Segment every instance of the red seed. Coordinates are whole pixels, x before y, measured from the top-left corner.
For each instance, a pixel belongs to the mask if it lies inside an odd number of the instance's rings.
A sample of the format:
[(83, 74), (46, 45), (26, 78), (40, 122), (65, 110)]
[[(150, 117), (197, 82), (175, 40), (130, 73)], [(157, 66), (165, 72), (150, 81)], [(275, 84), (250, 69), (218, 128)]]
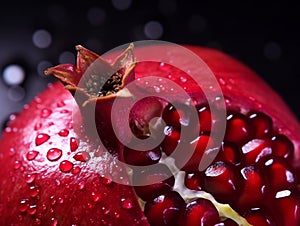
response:
[(160, 160), (161, 156), (161, 152), (159, 148), (156, 148), (152, 150), (146, 151), (140, 151), (131, 149), (127, 147), (125, 147), (124, 150), (124, 159), (125, 163), (132, 165), (141, 166), (151, 165), (156, 163)]
[(202, 172), (196, 171), (197, 172), (190, 173), (186, 173), (185, 178), (185, 186), (190, 189), (193, 190), (202, 190), (202, 187), (204, 183), (204, 174)]
[(264, 138), (269, 135), (272, 131), (273, 127), (272, 119), (264, 113), (259, 112), (257, 113), (250, 113), (248, 117), (249, 119), (249, 123), (251, 126), (251, 136), (254, 138)]
[(176, 148), (179, 144), (180, 140), (180, 131), (171, 126), (166, 126), (164, 130), (165, 137), (161, 145), (161, 149), (164, 153), (168, 155), (168, 156), (171, 155)]
[(293, 157), (294, 150), (294, 146), (293, 143), (284, 135), (280, 134), (272, 137), (272, 144), (273, 156), (283, 157), (284, 158), (289, 159)]
[(211, 131), (212, 123), (212, 119), (211, 112), (208, 106), (201, 106), (203, 107), (198, 107), (198, 114), (200, 127), (200, 131), (203, 131), (208, 132), (206, 131)]
[(224, 202), (232, 200), (232, 197), (237, 197), (237, 191), (238, 187), (237, 185), (238, 179), (236, 174), (236, 170), (234, 166), (228, 163), (226, 163), (219, 161), (208, 167), (205, 172), (205, 190), (212, 194), (217, 200), (224, 201)]
[(220, 220), (218, 212), (216, 208), (209, 200), (201, 198), (198, 198), (198, 199), (190, 201), (186, 206), (186, 210), (185, 211), (182, 215), (179, 224), (180, 226), (193, 225), (197, 225), (210, 226), (217, 224)]
[(270, 218), (272, 217), (264, 211), (258, 208), (248, 211), (244, 216), (245, 218), (251, 225), (258, 226), (276, 226), (277, 224), (275, 223), (274, 219)]
[(176, 225), (181, 211), (185, 206), (185, 202), (182, 198), (177, 192), (173, 191), (172, 191), (164, 195), (161, 195), (156, 198), (152, 201), (150, 201), (146, 203), (144, 212), (147, 217), (148, 220), (151, 225), (162, 226), (168, 225), (171, 226)]
[(247, 122), (247, 118), (243, 115), (239, 113), (234, 113), (236, 114), (229, 114), (227, 117), (227, 123), (225, 136), (225, 140), (239, 144), (243, 143), (246, 141), (247, 141), (249, 134), (249, 127)]
[(253, 139), (242, 146), (242, 156), (244, 160), (244, 164), (246, 165), (250, 165), (258, 162), (261, 160), (271, 156), (272, 155), (272, 151), (269, 140), (259, 139)]
[(224, 141), (222, 145), (216, 158), (215, 161), (221, 161), (234, 164), (239, 164), (241, 160), (240, 159), (240, 152), (238, 147), (236, 144)]

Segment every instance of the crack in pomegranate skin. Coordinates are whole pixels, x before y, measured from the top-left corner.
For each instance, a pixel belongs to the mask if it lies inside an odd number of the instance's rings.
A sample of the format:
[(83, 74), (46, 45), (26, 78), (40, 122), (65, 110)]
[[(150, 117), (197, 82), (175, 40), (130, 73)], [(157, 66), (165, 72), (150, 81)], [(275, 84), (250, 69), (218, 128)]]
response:
[[(212, 128), (219, 123), (214, 116), (215, 110), (224, 111), (218, 108), (218, 100), (213, 101), (212, 105), (208, 105), (202, 91), (188, 75), (169, 64), (156, 62), (135, 62), (132, 45), (111, 64), (98, 55), (80, 46), (76, 47), (78, 54), (76, 66), (68, 64), (56, 66), (47, 70), (45, 74), (53, 74), (61, 80), (76, 98), (78, 108), (71, 107), (71, 98), (57, 83), (33, 102), (17, 119), (10, 122), (1, 141), (5, 149), (4, 155), (0, 155), (0, 163), (9, 166), (0, 173), (1, 184), (0, 209), (1, 223), (48, 224), (118, 225), (122, 222), (129, 221), (131, 225), (243, 225), (300, 225), (299, 165), (299, 123), (277, 94), (273, 91), (249, 69), (235, 60), (217, 51), (198, 47), (187, 47), (204, 60), (222, 84), (227, 110), (225, 138), (220, 145), (214, 141), (215, 132)], [(141, 149), (141, 153), (118, 142), (111, 124), (111, 114), (112, 104), (116, 97), (132, 98), (136, 93), (126, 90), (126, 84), (133, 80), (137, 81), (150, 73), (163, 78), (165, 77), (185, 86), (185, 91), (191, 96), (191, 100), (183, 99), (179, 93), (173, 94), (164, 83), (166, 96), (172, 96), (179, 104), (169, 103), (163, 99), (155, 98), (138, 102), (131, 112), (128, 123), (133, 134), (143, 140), (154, 134), (165, 134), (163, 142), (153, 149)], [(108, 152), (99, 148), (96, 138), (88, 133), (91, 121), (96, 123), (98, 134)], [(217, 154), (207, 168), (198, 170), (203, 156), (209, 159), (209, 152)], [(149, 94), (155, 92), (156, 84), (149, 87), (141, 82), (134, 92), (147, 88)], [(142, 48), (136, 51), (153, 51), (158, 53), (163, 50), (156, 46)], [(99, 59), (99, 74), (89, 70), (91, 65)], [(47, 96), (50, 91), (59, 97), (56, 104)], [(184, 59), (180, 53), (174, 52), (168, 56), (171, 60), (177, 57)], [(80, 120), (71, 126), (71, 114), (78, 116)], [(196, 109), (198, 125), (193, 124), (194, 120), (191, 109)], [(30, 110), (35, 109), (34, 120), (27, 125), (27, 119), (33, 117)], [(135, 170), (134, 166), (147, 166), (141, 171)], [(95, 121), (91, 114), (91, 107), (95, 107)], [(125, 169), (118, 161), (130, 164)], [(277, 99), (276, 104), (271, 103), (268, 99)], [(128, 186), (132, 178), (135, 186)], [(114, 80), (109, 74), (119, 77)], [(203, 81), (203, 86), (208, 86), (207, 81)], [(113, 182), (115, 178), (123, 184)], [(81, 78), (87, 71), (88, 77)], [(24, 140), (17, 139), (16, 133)], [(102, 74), (105, 78), (96, 78)], [(63, 101), (69, 101), (67, 107)], [(123, 124), (118, 124), (121, 131)], [(13, 212), (14, 218), (8, 217)], [(254, 87), (257, 92), (251, 93)], [(99, 89), (104, 84), (105, 89)]]

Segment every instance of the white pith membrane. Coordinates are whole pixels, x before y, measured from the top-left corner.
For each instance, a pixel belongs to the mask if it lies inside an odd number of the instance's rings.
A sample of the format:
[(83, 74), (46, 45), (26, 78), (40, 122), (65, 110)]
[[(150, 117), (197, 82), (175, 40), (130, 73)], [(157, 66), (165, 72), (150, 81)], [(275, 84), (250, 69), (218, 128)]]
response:
[[(172, 190), (178, 192), (185, 201), (186, 203), (190, 201), (191, 200), (198, 198), (203, 198), (208, 200), (212, 202), (212, 203), (216, 208), (219, 214), (219, 216), (222, 221), (227, 219), (228, 218), (232, 219), (234, 221), (240, 226), (251, 226), (244, 217), (243, 217), (233, 209), (231, 208), (229, 204), (224, 204), (216, 201), (214, 197), (209, 193), (204, 191), (200, 191), (192, 190), (186, 187), (184, 183), (185, 180), (184, 180), (186, 172), (178, 169), (175, 164), (175, 159), (171, 157), (167, 156), (163, 153), (163, 154), (159, 162), (160, 163), (165, 164), (170, 170), (174, 176), (175, 178), (175, 183)], [(144, 211), (145, 204), (146, 202), (139, 198), (138, 197), (139, 204), (143, 211)]]

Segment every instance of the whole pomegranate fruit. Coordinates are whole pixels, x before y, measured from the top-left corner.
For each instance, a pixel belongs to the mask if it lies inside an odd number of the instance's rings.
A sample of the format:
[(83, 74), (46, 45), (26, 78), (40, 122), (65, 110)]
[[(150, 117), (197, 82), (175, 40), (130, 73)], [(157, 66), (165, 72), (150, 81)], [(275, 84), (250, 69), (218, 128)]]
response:
[[(189, 73), (204, 73), (187, 59), (187, 55), (175, 48), (166, 53), (162, 45), (146, 46), (136, 49), (136, 53), (143, 52), (157, 56), (155, 61), (136, 62), (132, 44), (123, 52), (102, 57), (78, 45), (77, 65), (65, 64), (48, 69), (45, 74), (52, 74), (62, 80), (69, 92), (59, 83), (50, 84), (48, 88), (23, 109), (22, 113), (12, 115), (1, 139), (0, 163), (2, 167), (0, 174), (0, 225), (121, 225), (125, 223), (131, 225), (300, 225), (299, 166), (299, 154), (300, 126), (298, 121), (279, 96), (249, 68), (236, 60), (216, 50), (193, 46), (185, 46), (194, 54), (202, 59), (217, 79), (222, 92), (221, 96), (213, 95), (218, 91), (209, 79), (203, 79), (200, 85)], [(172, 65), (176, 60), (183, 67), (188, 66), (188, 71)], [(155, 76), (157, 80), (145, 80), (149, 75)], [(122, 101), (119, 109), (113, 104), (118, 101)]]

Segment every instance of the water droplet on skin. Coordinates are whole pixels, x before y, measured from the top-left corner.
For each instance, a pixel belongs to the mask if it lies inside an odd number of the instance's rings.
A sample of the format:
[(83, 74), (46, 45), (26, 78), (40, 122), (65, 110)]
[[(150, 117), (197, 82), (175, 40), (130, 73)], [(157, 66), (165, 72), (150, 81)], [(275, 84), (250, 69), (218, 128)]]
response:
[(86, 182), (82, 181), (78, 183), (78, 188), (79, 190), (83, 190), (85, 187), (85, 183)]
[(106, 207), (102, 207), (102, 210), (104, 215), (108, 215), (110, 211), (111, 210), (104, 208)]
[(41, 225), (41, 220), (39, 218), (35, 218), (34, 223), (34, 225)]
[(71, 173), (74, 175), (76, 175), (81, 172), (81, 168), (79, 166), (75, 166), (72, 170)]
[(58, 224), (58, 220), (57, 219), (53, 217), (54, 218), (51, 218), (50, 222), (50, 226), (57, 226)]
[(64, 109), (60, 111), (60, 113), (65, 114), (69, 113), (69, 110), (65, 109)]
[(102, 198), (101, 194), (99, 193), (92, 192), (91, 195), (93, 201), (96, 202), (100, 202)]
[(14, 163), (14, 169), (18, 169), (22, 166), (22, 162), (18, 160), (17, 159)]
[(22, 199), (21, 201), (20, 199), (19, 206), (19, 211), (22, 212), (26, 212), (29, 206), (28, 201), (28, 199)]
[(69, 135), (69, 130), (65, 129), (61, 129), (63, 130), (60, 130), (58, 134), (63, 137), (65, 137)]
[(15, 155), (16, 154), (16, 150), (14, 148), (10, 148), (9, 151), (9, 156), (11, 156), (11, 157)]
[(56, 201), (55, 196), (52, 196), (50, 197), (51, 201), (50, 202), (52, 206), (56, 204)]
[(35, 181), (36, 175), (37, 174), (27, 174), (25, 177), (26, 184), (27, 183), (29, 184)]
[(30, 161), (35, 159), (39, 153), (39, 152), (34, 150), (32, 151), (27, 152), (26, 156), (27, 160), (29, 160)]
[(50, 116), (52, 113), (53, 112), (49, 109), (45, 108), (41, 110), (41, 114), (39, 115), (43, 118), (46, 118)]
[(64, 199), (60, 197), (58, 199), (58, 203), (60, 204), (64, 203)]
[(37, 212), (36, 205), (31, 205), (30, 207), (29, 205), (28, 211), (27, 211), (29, 215), (33, 215)]
[(57, 179), (56, 178), (55, 182), (57, 186), (60, 186), (61, 185), (61, 181)]
[(112, 184), (112, 180), (113, 182), (112, 177), (110, 174), (104, 174), (106, 175), (101, 175), (100, 178), (100, 180), (102, 184), (108, 185)]
[(120, 214), (118, 212), (114, 212), (115, 219), (116, 218), (120, 218)]
[(61, 101), (57, 102), (57, 107), (62, 107), (66, 105), (64, 101), (65, 100), (59, 100)]
[(56, 161), (61, 158), (62, 154), (62, 150), (61, 150), (57, 148), (52, 148), (48, 150), (47, 155), (46, 155), (48, 160), (51, 161)]
[(49, 140), (50, 136), (49, 135), (44, 133), (39, 133), (41, 134), (38, 134), (35, 140), (35, 141), (36, 146), (38, 146), (44, 143)]
[(72, 152), (76, 151), (79, 145), (78, 139), (77, 139), (73, 137), (71, 137), (70, 140), (70, 149)]
[(35, 198), (38, 194), (39, 196), (40, 190), (39, 186), (31, 186), (30, 189), (30, 196), (34, 198), (34, 196)]
[(36, 123), (34, 127), (35, 132), (36, 131), (41, 129), (42, 128), (42, 124), (40, 123)]
[(187, 82), (187, 78), (182, 76), (181, 75), (180, 80), (183, 84), (184, 83)]
[(65, 160), (61, 162), (59, 166), (59, 168), (61, 171), (62, 172), (67, 173), (71, 171), (73, 167), (73, 163), (69, 162), (71, 161)]
[(75, 154), (73, 158), (77, 161), (85, 162), (89, 160), (90, 158), (89, 152), (88, 154), (86, 151), (81, 151), (83, 152), (79, 152)]
[(121, 200), (121, 204), (122, 208), (127, 209), (131, 209), (133, 206), (132, 200), (128, 198), (122, 198)]
[(219, 81), (221, 85), (225, 85), (226, 83), (224, 79), (223, 78), (219, 78)]

